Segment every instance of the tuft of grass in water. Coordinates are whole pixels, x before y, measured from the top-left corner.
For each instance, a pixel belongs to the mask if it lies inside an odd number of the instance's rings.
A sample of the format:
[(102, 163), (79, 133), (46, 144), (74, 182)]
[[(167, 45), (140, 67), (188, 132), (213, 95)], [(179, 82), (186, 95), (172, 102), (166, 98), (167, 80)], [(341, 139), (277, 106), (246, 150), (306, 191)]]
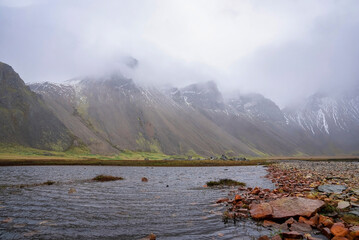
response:
[(122, 177), (118, 177), (107, 175), (99, 175), (95, 177), (91, 180), (102, 182), (109, 181), (124, 180), (123, 179)]
[(53, 181), (47, 181), (42, 184), (47, 185), (52, 185), (56, 183)]
[(245, 186), (246, 184), (242, 182), (240, 182), (230, 179), (221, 179), (218, 181), (210, 181), (206, 183), (208, 187), (219, 186)]
[(355, 215), (348, 213), (350, 214), (344, 214), (342, 218), (342, 220), (346, 222), (347, 223), (352, 224), (358, 226), (359, 226), (359, 217)]

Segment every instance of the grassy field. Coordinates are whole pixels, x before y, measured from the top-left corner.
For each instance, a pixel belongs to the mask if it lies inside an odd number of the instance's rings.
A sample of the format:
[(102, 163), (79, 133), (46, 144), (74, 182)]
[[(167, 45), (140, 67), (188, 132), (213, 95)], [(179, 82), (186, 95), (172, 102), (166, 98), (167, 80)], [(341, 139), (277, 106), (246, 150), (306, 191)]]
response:
[(161, 153), (145, 152), (123, 151), (116, 155), (107, 156), (92, 154), (84, 147), (72, 148), (65, 152), (60, 152), (41, 150), (27, 147), (2, 144), (4, 145), (0, 145), (0, 166), (31, 165), (90, 165), (125, 166), (228, 166), (259, 165), (264, 165), (272, 163), (279, 160), (296, 160), (319, 161), (333, 161), (337, 160), (344, 161), (359, 161), (359, 157), (355, 156), (316, 156), (312, 157), (308, 156), (292, 157), (273, 157), (251, 158), (247, 161), (215, 160), (208, 160), (202, 157), (198, 160), (183, 160), (188, 158), (184, 155), (168, 155)]

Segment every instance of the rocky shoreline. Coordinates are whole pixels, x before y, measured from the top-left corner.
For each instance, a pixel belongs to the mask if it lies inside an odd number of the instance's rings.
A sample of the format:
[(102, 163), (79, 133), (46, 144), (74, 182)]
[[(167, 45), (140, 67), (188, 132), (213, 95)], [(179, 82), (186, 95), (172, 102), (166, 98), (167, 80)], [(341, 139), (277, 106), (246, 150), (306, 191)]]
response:
[(268, 177), (277, 187), (273, 190), (256, 187), (252, 188), (240, 187), (229, 194), (234, 197), (218, 200), (217, 203), (224, 203), (228, 205), (228, 209), (223, 215), (223, 221), (240, 221), (245, 218), (251, 218), (262, 223), (266, 227), (273, 229), (277, 234), (273, 236), (261, 236), (260, 240), (271, 239), (275, 240), (286, 239), (305, 239), (312, 240), (324, 238), (338, 240), (359, 240), (359, 163), (353, 162), (327, 162), (289, 161), (268, 166)]

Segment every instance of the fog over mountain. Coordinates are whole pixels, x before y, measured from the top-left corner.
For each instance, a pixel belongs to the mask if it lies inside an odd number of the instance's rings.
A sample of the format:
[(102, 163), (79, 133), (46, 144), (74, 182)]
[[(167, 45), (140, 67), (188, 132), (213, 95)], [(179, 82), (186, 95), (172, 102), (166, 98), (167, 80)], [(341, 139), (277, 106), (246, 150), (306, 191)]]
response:
[[(98, 76), (118, 72), (144, 86), (178, 87), (182, 88), (194, 83), (212, 81), (216, 82), (224, 98), (229, 98), (237, 93), (259, 93), (272, 100), (282, 108), (300, 102), (317, 92), (334, 93), (345, 91), (357, 84), (359, 75), (357, 64), (359, 56), (359, 2), (354, 0), (342, 1), (215, 1), (208, 0), (192, 1), (99, 1), (21, 0), (17, 1), (0, 0), (0, 60), (11, 65), (27, 83), (50, 81), (59, 82), (82, 76)], [(137, 60), (139, 64), (130, 63), (132, 58)]]

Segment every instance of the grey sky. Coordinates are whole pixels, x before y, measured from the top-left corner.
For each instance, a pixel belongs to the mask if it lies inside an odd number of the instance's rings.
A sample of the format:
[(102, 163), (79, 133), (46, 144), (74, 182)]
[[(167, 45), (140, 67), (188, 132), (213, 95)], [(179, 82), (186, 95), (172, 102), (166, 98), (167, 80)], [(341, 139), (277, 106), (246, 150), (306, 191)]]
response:
[[(165, 84), (182, 85), (198, 81), (215, 80), (224, 92), (230, 92), (237, 89), (243, 92), (259, 92), (283, 106), (319, 90), (330, 90), (350, 86), (358, 82), (359, 36), (359, 1), (352, 0), (292, 1), (253, 1), (207, 0), (149, 1), (51, 0), (0, 0), (0, 60), (13, 66), (26, 82), (56, 81), (58, 82), (82, 75), (105, 73), (119, 68), (137, 81), (147, 84)], [(133, 72), (124, 68), (121, 62), (122, 56), (132, 56), (139, 60), (139, 67)]]

